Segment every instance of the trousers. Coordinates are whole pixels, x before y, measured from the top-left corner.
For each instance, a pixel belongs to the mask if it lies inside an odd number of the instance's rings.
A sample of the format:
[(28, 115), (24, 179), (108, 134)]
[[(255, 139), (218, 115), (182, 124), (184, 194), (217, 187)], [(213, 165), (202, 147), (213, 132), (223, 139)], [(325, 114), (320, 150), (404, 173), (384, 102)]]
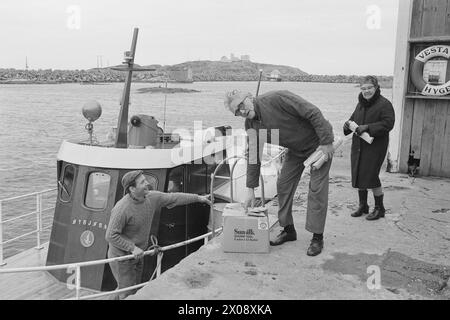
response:
[[(319, 170), (311, 170), (307, 204), (307, 212), (305, 228), (308, 231), (314, 233), (323, 233), (324, 231), (328, 205), (329, 175), (332, 159), (327, 160)], [(288, 151), (285, 157), (284, 162), (277, 180), (277, 189), (279, 206), (278, 215), (279, 222), (281, 227), (294, 224), (292, 213), (293, 199), (304, 168), (303, 162), (308, 158), (300, 157)]]
[[(120, 289), (132, 286), (141, 283), (141, 281), (143, 270), (143, 265), (144, 259), (142, 258), (140, 259), (131, 259), (123, 261), (113, 261), (109, 263), (112, 272), (117, 283), (117, 289)], [(133, 289), (125, 292), (122, 292), (111, 298), (121, 300), (132, 294), (136, 293), (137, 289)], [(108, 251), (108, 258), (116, 257)]]

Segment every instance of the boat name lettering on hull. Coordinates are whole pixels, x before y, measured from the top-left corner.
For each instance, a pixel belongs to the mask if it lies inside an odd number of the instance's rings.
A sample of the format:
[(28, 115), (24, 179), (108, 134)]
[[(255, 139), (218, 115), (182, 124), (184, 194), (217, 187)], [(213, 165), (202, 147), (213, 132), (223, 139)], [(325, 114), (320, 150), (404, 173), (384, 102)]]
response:
[(100, 229), (106, 230), (107, 229), (107, 225), (108, 224), (95, 221), (83, 219), (73, 219), (72, 224), (73, 225), (79, 225), (96, 227)]

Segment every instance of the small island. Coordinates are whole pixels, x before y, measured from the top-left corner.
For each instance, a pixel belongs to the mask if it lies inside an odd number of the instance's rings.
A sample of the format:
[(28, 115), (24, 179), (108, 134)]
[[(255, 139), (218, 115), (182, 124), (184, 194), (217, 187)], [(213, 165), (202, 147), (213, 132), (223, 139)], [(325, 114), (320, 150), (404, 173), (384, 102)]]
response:
[[(364, 75), (321, 75), (309, 74), (298, 68), (283, 65), (267, 64), (248, 61), (232, 61), (228, 62), (218, 61), (189, 61), (183, 63), (167, 66), (153, 64), (142, 67), (154, 69), (154, 71), (146, 71), (133, 74), (133, 83), (160, 83), (164, 82), (175, 83), (189, 83), (201, 81), (258, 81), (262, 69), (262, 81), (320, 82), (327, 83), (350, 83), (359, 84)], [(127, 74), (108, 68), (96, 68), (85, 70), (54, 70), (50, 69), (42, 70), (34, 70), (0, 69), (0, 84), (38, 84), (69, 83), (90, 84), (124, 82)], [(393, 76), (376, 75), (382, 87), (392, 88)], [(169, 91), (166, 93), (174, 93)]]
[(181, 88), (177, 88), (157, 87), (150, 87), (148, 88), (141, 88), (137, 89), (137, 93), (163, 93), (167, 94), (180, 93), (190, 93), (201, 92), (198, 90)]

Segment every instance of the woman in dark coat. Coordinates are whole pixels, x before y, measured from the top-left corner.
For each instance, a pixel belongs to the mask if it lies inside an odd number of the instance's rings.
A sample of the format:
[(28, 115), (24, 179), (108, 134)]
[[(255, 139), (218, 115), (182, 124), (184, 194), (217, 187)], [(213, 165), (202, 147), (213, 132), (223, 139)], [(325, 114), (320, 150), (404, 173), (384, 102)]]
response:
[[(394, 110), (390, 101), (381, 95), (377, 79), (372, 76), (366, 76), (361, 83), (361, 92), (358, 97), (359, 102), (349, 120), (344, 125), (344, 134), (350, 134), (349, 121), (354, 121), (358, 126), (352, 139), (351, 158), (352, 187), (358, 188), (359, 200), (359, 209), (352, 214), (353, 217), (358, 217), (370, 211), (367, 202), (368, 189), (372, 189), (375, 202), (374, 210), (365, 218), (368, 220), (375, 220), (385, 216), (385, 209), (383, 203), (383, 192), (379, 176), (380, 169), (385, 158), (388, 146), (389, 138), (389, 132), (393, 127), (395, 119)], [(364, 131), (374, 138), (371, 145), (359, 137)]]

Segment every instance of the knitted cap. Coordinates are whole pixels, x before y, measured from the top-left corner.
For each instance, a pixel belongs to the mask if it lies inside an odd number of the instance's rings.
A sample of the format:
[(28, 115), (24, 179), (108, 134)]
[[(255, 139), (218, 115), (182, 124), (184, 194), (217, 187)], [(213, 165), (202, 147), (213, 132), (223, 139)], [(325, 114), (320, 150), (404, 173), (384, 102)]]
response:
[(122, 178), (122, 184), (124, 192), (125, 192), (130, 185), (136, 180), (136, 178), (142, 174), (143, 174), (143, 171), (141, 170), (135, 170), (133, 171), (127, 172)]

